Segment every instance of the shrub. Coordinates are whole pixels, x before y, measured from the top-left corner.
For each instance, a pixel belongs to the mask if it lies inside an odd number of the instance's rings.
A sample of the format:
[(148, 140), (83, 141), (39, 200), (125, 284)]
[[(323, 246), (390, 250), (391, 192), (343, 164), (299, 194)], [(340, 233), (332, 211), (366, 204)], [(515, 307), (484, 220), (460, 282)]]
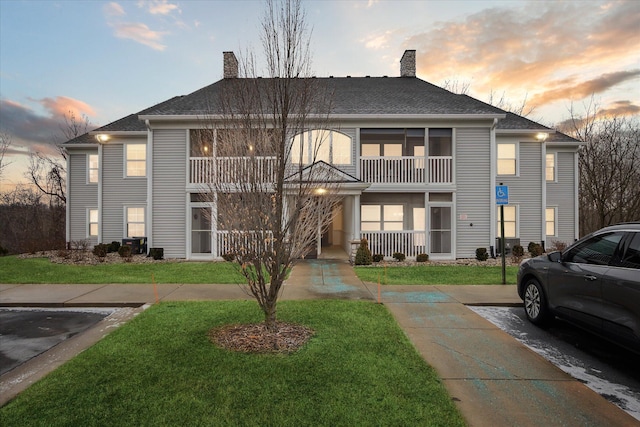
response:
[(234, 261), (236, 257), (235, 254), (231, 253), (226, 253), (222, 255), (222, 257), (225, 261), (229, 262)]
[(159, 260), (163, 259), (164, 253), (164, 249), (162, 248), (150, 248), (149, 255), (151, 257), (155, 260)]
[(355, 261), (355, 265), (371, 265), (373, 261), (371, 252), (368, 246), (368, 243), (366, 239), (362, 239), (358, 248), (356, 252)]
[(127, 259), (130, 259), (132, 254), (131, 246), (126, 245), (122, 245), (118, 250), (118, 255), (119, 253), (120, 257)]
[(5, 248), (0, 245), (0, 256), (4, 256), (8, 255), (9, 250)]
[(558, 251), (563, 251), (567, 246), (568, 245), (564, 242), (556, 240), (552, 240), (552, 246)]
[(64, 249), (59, 249), (57, 252), (57, 256), (64, 259), (68, 259), (70, 257), (70, 253), (68, 250)]
[(429, 259), (429, 255), (427, 254), (421, 253), (416, 256), (416, 261), (419, 262), (427, 262)]
[(512, 249), (511, 257), (513, 262), (516, 263), (520, 263), (524, 255), (524, 248), (520, 245), (515, 245)]
[(108, 248), (108, 252), (110, 253), (114, 253), (118, 252), (121, 245), (120, 242), (116, 241), (112, 241), (109, 245)]
[(384, 259), (384, 255), (382, 254), (375, 254), (372, 256), (373, 262), (377, 263), (383, 261)]
[(528, 246), (529, 253), (530, 253), (532, 257), (536, 257), (543, 254), (545, 252), (544, 251), (541, 245), (537, 243), (531, 242)]
[(405, 260), (406, 258), (405, 254), (398, 252), (396, 252), (392, 255), (394, 259), (395, 259), (399, 262), (401, 262)]
[(477, 248), (475, 252), (476, 254), (476, 259), (479, 261), (485, 261), (488, 259), (489, 255), (486, 248), (482, 247), (481, 248)]
[(93, 254), (99, 258), (105, 258), (108, 252), (109, 245), (105, 244), (96, 244), (93, 249)]
[(70, 246), (72, 250), (82, 251), (86, 251), (90, 245), (89, 240), (76, 240), (70, 242)]

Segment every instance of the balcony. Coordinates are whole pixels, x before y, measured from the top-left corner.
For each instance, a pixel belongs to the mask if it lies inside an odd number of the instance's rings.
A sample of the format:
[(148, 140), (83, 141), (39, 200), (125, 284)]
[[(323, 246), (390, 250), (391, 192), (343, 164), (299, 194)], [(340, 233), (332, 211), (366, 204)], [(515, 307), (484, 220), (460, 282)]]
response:
[(373, 184), (410, 184), (417, 183), (440, 184), (449, 184), (453, 183), (453, 156), (430, 156), (426, 158), (419, 156), (385, 157), (362, 157), (360, 160), (361, 180)]
[(276, 157), (224, 157), (220, 158), (206, 157), (190, 157), (189, 184), (209, 184), (214, 182), (223, 183), (253, 182), (260, 183), (274, 182)]

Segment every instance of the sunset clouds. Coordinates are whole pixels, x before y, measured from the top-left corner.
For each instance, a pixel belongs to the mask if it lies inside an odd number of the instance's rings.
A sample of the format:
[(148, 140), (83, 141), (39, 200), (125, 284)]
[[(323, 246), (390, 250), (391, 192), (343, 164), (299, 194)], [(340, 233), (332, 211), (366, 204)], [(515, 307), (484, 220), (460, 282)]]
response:
[[(634, 1), (615, 1), (600, 6), (594, 2), (534, 2), (522, 3), (508, 2), (500, 6), (486, 9), (460, 20), (437, 23), (426, 31), (410, 35), (404, 42), (405, 48), (417, 48), (418, 74), (431, 81), (437, 82), (455, 76), (471, 82), (472, 92), (476, 95), (497, 90), (520, 96), (527, 91), (532, 105), (539, 106), (559, 101), (578, 100), (627, 84), (637, 90), (640, 85), (640, 5)], [(618, 104), (618, 112), (633, 112), (637, 106)]]
[[(122, 5), (116, 2), (111, 2), (104, 6), (103, 11), (109, 26), (113, 28), (115, 37), (125, 39), (129, 39), (158, 51), (163, 51), (167, 47), (163, 39), (170, 31), (152, 30), (147, 24), (140, 22), (131, 22), (126, 19), (127, 14)], [(150, 1), (137, 1), (137, 7), (144, 10), (151, 15), (169, 15), (173, 12), (179, 12), (180, 10), (177, 5), (170, 3), (166, 0), (154, 0)]]

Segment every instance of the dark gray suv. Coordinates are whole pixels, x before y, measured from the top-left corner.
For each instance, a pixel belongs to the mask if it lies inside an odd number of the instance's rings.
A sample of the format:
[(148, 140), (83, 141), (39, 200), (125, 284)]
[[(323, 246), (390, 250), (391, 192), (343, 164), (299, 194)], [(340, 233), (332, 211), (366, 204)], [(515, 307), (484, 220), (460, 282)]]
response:
[(520, 264), (517, 283), (518, 295), (523, 299), (527, 318), (533, 323), (542, 327), (548, 326), (556, 316), (562, 318), (632, 350), (640, 354), (640, 222), (635, 222), (606, 227), (583, 238), (560, 252), (554, 252), (524, 261)]

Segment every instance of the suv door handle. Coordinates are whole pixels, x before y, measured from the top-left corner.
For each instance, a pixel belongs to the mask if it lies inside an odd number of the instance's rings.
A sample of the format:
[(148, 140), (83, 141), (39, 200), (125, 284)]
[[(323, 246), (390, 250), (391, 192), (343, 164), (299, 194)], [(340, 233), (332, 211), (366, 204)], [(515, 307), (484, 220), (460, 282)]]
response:
[(589, 281), (593, 281), (597, 280), (597, 277), (592, 275), (584, 275), (585, 279)]

